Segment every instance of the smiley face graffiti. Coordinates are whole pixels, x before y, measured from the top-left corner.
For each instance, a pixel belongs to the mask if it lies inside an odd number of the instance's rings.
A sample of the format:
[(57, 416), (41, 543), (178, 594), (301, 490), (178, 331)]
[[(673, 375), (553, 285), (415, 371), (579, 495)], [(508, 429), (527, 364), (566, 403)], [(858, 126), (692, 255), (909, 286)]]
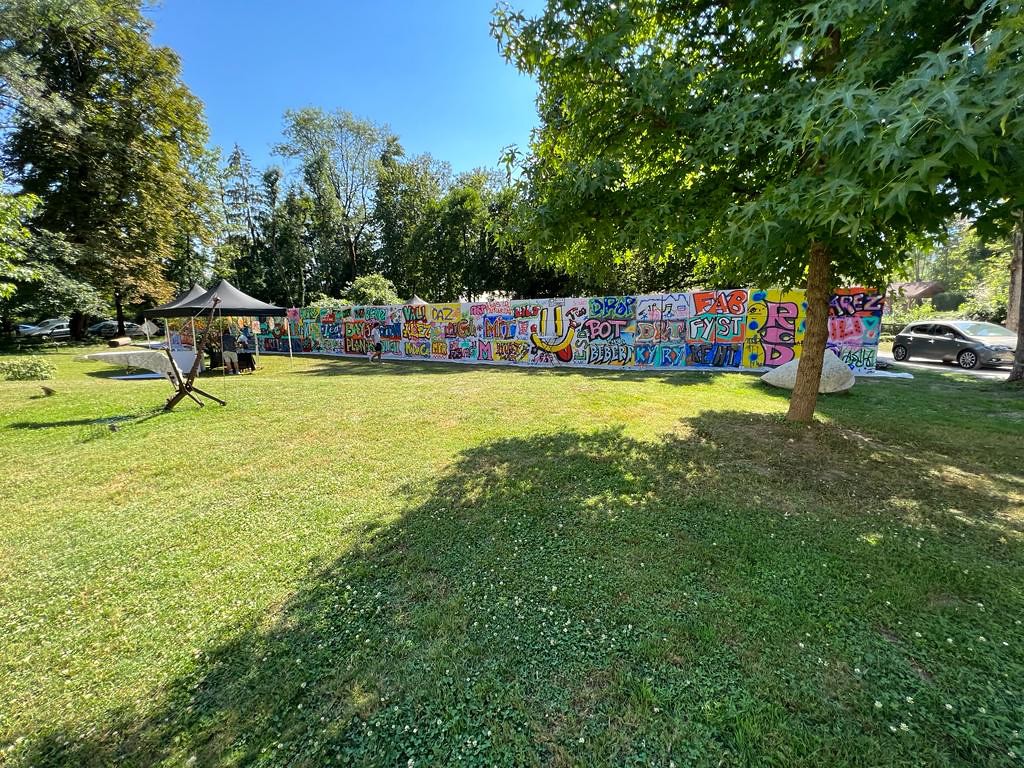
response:
[[(580, 307), (569, 308), (563, 319), (562, 307), (556, 306), (548, 308), (541, 308), (538, 322), (530, 337), (531, 343), (535, 349), (552, 355), (561, 362), (568, 363), (573, 359), (573, 341), (581, 319), (585, 314), (585, 310)], [(550, 340), (546, 340), (543, 336), (549, 336)]]

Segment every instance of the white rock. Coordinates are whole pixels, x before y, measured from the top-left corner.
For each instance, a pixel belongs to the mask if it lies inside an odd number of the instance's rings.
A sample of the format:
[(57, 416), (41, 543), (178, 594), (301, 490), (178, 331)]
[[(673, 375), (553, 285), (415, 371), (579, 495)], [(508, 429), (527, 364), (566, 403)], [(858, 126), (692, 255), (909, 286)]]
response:
[[(856, 380), (854, 375), (847, 365), (840, 360), (832, 350), (826, 349), (823, 361), (822, 375), (819, 385), (819, 393), (833, 393), (847, 390), (853, 387)], [(781, 388), (792, 390), (795, 385), (799, 360), (793, 360), (766, 373), (760, 378), (764, 383)]]

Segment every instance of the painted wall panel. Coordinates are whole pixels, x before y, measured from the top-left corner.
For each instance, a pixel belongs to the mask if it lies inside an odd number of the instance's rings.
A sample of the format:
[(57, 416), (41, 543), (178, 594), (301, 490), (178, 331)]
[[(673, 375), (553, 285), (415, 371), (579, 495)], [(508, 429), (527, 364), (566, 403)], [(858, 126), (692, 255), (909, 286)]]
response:
[[(369, 353), (371, 329), (379, 328), (384, 357), (491, 364), (646, 369), (673, 369), (699, 367), (759, 369), (777, 367), (801, 356), (806, 324), (806, 302), (803, 290), (733, 289), (633, 296), (609, 296), (373, 307), (368, 306), (291, 310), (288, 318), (268, 318), (260, 321), (257, 342), (262, 352), (287, 352), (290, 342), (293, 352), (361, 356)], [(856, 372), (875, 369), (883, 298), (867, 288), (838, 289), (830, 300), (828, 346)]]

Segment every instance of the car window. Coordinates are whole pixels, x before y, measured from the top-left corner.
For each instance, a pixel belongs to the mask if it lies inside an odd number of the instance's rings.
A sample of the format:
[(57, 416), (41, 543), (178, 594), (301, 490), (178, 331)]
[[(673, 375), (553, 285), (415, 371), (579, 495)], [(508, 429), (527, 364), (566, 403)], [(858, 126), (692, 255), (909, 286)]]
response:
[(994, 337), (1012, 335), (1009, 330), (1001, 326), (990, 323), (978, 322), (968, 322), (960, 324), (960, 328), (969, 335), (983, 337), (987, 336)]
[(934, 335), (933, 330), (934, 326), (927, 324), (922, 324), (912, 328), (911, 331), (912, 333), (920, 335)]

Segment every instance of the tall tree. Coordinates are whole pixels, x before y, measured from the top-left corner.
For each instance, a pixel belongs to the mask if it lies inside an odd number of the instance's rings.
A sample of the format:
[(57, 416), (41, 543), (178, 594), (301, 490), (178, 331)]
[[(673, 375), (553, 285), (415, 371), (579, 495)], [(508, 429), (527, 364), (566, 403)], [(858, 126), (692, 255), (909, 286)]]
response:
[[(999, 69), (1020, 45), (1020, 6), (1010, 2), (900, 3), (897, 9), (880, 0), (828, 0), (800, 6), (782, 2), (549, 1), (546, 11), (533, 20), (506, 7), (498, 10), (493, 29), (509, 59), (538, 78), (541, 125), (522, 170), (532, 213), (529, 243), (543, 258), (570, 269), (644, 250), (671, 258), (693, 253), (722, 280), (807, 286), (807, 331), (788, 417), (802, 422), (812, 419), (826, 341), (829, 291), (842, 279), (877, 285), (904, 259), (908, 246), (923, 232), (938, 232), (947, 218), (995, 203), (992, 186), (982, 187), (981, 178), (994, 174), (999, 142), (1017, 137), (1021, 82)], [(986, 85), (982, 99), (972, 91), (982, 80)], [(999, 81), (1005, 91), (997, 97), (992, 86)]]
[[(392, 152), (392, 145), (398, 141), (386, 127), (356, 117), (348, 112), (340, 110), (328, 113), (317, 107), (285, 112), (284, 140), (276, 149), (283, 156), (301, 161), (306, 181), (314, 184), (316, 198), (333, 193), (333, 201), (322, 200), (316, 204), (318, 213), (329, 217), (320, 226), (326, 229), (337, 225), (346, 261), (346, 283), (361, 273), (360, 259), (373, 243), (372, 228), (372, 204), (382, 157)], [(331, 253), (317, 254), (322, 267), (330, 261)]]
[[(37, 99), (13, 98), (11, 125), (4, 144), (4, 162), (16, 183), (41, 200), (34, 226), (63, 236), (80, 253), (75, 263), (76, 276), (113, 297), (119, 325), (123, 331), (124, 302), (165, 297), (169, 288), (162, 269), (172, 256), (182, 217), (188, 216), (196, 190), (189, 182), (191, 165), (201, 155), (207, 135), (200, 104), (180, 80), (178, 58), (170, 49), (153, 47), (149, 37), (150, 23), (143, 17), (138, 0), (82, 0), (74, 3), (23, 0), (3, 9), (21, 21), (0, 32), (2, 47), (16, 52), (22, 65), (30, 68), (49, 104), (63, 103), (75, 118), (72, 128), (57, 110), (39, 108)], [(75, 327), (81, 332), (81, 317)]]
[(413, 239), (426, 220), (433, 216), (438, 202), (450, 187), (452, 174), (450, 166), (428, 155), (405, 158), (396, 144), (394, 152), (386, 154), (382, 159), (374, 200), (374, 216), (379, 245), (376, 257), (382, 274), (392, 281), (400, 294), (410, 296), (417, 294), (429, 279), (422, 271), (430, 265), (423, 259), (425, 254), (413, 246)]
[(222, 179), (219, 150), (203, 150), (199, 155), (193, 158), (185, 182), (188, 191), (186, 207), (177, 218), (177, 233), (173, 252), (164, 266), (164, 274), (176, 291), (186, 290), (194, 283), (203, 283), (208, 279), (215, 260), (215, 245), (223, 241), (227, 234), (227, 226), (224, 216), (224, 210), (220, 200)]

